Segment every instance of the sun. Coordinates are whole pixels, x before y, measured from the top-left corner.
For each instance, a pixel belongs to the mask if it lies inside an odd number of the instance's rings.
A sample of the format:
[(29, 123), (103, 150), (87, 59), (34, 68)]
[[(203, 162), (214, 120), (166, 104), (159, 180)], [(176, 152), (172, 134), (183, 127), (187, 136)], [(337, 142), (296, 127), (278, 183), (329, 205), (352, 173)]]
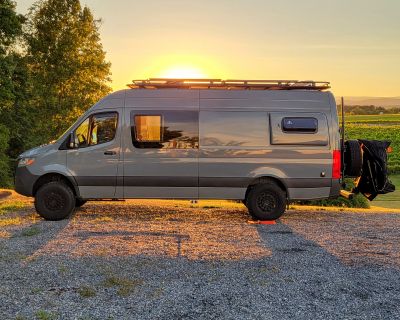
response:
[(187, 79), (198, 79), (207, 78), (208, 76), (200, 68), (189, 66), (172, 66), (165, 70), (161, 72), (160, 71), (159, 77), (164, 78), (168, 78)]

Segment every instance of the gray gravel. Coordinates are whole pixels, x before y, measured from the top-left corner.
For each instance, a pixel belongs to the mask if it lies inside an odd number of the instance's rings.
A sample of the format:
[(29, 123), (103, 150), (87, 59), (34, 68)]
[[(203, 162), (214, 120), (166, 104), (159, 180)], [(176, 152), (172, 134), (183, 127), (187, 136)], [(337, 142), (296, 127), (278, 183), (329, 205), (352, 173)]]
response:
[(400, 319), (400, 214), (335, 212), (321, 211), (311, 212), (290, 210), (276, 225), (256, 225), (247, 223), (248, 215), (244, 208), (196, 208), (172, 202), (148, 202), (133, 201), (125, 203), (90, 203), (81, 208), (70, 221), (48, 222), (34, 218), (32, 208), (12, 214), (22, 218), (21, 224), (1, 227), (3, 235), (0, 239), (0, 319), (329, 319)]

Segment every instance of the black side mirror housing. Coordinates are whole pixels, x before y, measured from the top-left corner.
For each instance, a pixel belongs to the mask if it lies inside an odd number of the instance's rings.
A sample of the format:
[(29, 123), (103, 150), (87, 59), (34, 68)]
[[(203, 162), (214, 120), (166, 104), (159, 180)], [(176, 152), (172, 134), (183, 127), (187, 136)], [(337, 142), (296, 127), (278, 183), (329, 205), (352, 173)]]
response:
[(74, 133), (70, 133), (68, 147), (70, 148), (68, 149), (72, 149), (76, 148), (75, 137)]

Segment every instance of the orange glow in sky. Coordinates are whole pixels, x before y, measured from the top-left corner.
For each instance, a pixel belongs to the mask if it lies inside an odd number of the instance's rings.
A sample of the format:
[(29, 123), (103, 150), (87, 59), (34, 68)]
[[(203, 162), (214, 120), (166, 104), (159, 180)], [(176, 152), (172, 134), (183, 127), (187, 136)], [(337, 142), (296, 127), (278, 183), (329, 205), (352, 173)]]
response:
[(182, 78), (191, 79), (208, 78), (207, 74), (198, 68), (196, 67), (175, 65), (177, 66), (172, 66), (159, 74), (159, 77), (166, 78)]
[[(156, 56), (144, 66), (139, 74), (139, 77), (145, 79), (150, 77), (169, 78), (186, 78), (190, 79), (209, 78), (218, 78), (223, 77), (223, 69), (221, 65), (214, 62), (212, 58), (210, 57), (193, 54), (171, 54), (162, 56), (158, 55)], [(132, 72), (130, 79), (139, 78), (137, 73)]]
[[(172, 0), (133, 1), (129, 0), (106, 1), (92, 0), (79, 0), (83, 4), (89, 6), (96, 18), (101, 18), (100, 33), (107, 60), (111, 62), (112, 86), (114, 90), (123, 89), (132, 79), (146, 79), (152, 77), (175, 77), (231, 79), (289, 79), (331, 81), (333, 93), (339, 96), (359, 96), (400, 97), (400, 0), (336, 0), (328, 1), (314, 0), (292, 1), (260, 0), (204, 0), (200, 1)], [(18, 11), (25, 14), (36, 0), (17, 0)]]

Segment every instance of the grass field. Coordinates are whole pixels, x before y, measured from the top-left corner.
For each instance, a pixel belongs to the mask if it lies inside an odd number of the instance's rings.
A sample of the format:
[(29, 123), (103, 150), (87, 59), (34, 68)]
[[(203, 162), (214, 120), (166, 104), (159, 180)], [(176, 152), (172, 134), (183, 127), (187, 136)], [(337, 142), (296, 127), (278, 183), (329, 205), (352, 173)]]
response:
[(375, 200), (371, 202), (371, 206), (378, 206), (388, 208), (396, 209), (400, 209), (400, 175), (393, 175), (389, 178), (396, 187), (396, 191), (395, 192), (384, 195), (379, 195)]
[(400, 124), (400, 114), (383, 114), (381, 115), (346, 115), (345, 118), (345, 122), (348, 123), (374, 123), (379, 124), (392, 123), (396, 123)]
[(389, 170), (391, 173), (390, 179), (395, 185), (397, 190), (395, 192), (385, 195), (380, 195), (375, 200), (370, 203), (373, 206), (396, 209), (400, 209), (400, 114), (385, 114), (381, 115), (345, 115), (346, 131), (346, 139), (359, 139), (382, 140), (389, 140), (393, 149), (392, 153), (388, 155), (388, 162)]
[(390, 140), (393, 151), (388, 157), (388, 161), (389, 171), (392, 173), (400, 173), (400, 114), (385, 114), (383, 115), (350, 115), (345, 117), (346, 129), (345, 127), (346, 139), (358, 139), (381, 140)]

